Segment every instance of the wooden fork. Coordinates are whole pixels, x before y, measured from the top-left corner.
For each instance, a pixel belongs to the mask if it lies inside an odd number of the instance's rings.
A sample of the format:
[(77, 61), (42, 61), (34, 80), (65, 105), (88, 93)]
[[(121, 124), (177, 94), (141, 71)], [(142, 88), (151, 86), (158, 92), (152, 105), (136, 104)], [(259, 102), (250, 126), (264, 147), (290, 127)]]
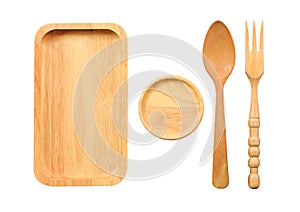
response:
[(263, 22), (261, 25), (259, 50), (257, 50), (256, 37), (256, 32), (255, 23), (253, 23), (252, 50), (249, 50), (249, 38), (247, 22), (246, 22), (245, 45), (245, 62), (246, 74), (250, 80), (251, 86), (251, 103), (249, 119), (248, 123), (250, 130), (250, 135), (248, 141), (249, 146), (248, 153), (250, 157), (248, 164), (250, 168), (250, 174), (248, 178), (248, 184), (250, 188), (254, 189), (260, 187), (260, 178), (258, 174), (258, 168), (260, 164), (259, 156), (260, 154), (260, 148), (259, 150), (260, 141), (259, 134), (260, 118), (257, 93), (258, 91), (258, 84), (260, 79), (264, 72), (264, 61), (263, 38)]

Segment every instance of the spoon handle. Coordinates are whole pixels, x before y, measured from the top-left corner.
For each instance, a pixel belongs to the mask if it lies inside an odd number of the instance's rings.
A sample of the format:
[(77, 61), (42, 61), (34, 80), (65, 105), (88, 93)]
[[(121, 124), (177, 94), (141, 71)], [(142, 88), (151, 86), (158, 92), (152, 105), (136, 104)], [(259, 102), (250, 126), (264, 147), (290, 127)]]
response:
[(213, 185), (217, 188), (223, 188), (227, 187), (229, 182), (228, 169), (227, 153), (226, 136), (225, 118), (224, 115), (224, 105), (223, 88), (218, 89), (217, 87), (216, 92), (216, 109), (215, 126), (214, 143), (213, 166)]
[(250, 174), (248, 178), (248, 184), (250, 188), (258, 188), (260, 185), (260, 178), (258, 174), (258, 168), (260, 164), (259, 156), (260, 152), (259, 146), (260, 144), (259, 132), (260, 120), (258, 101), (257, 91), (258, 85), (258, 80), (252, 80), (251, 83), (251, 103), (249, 119), (248, 123), (250, 131), (250, 135), (248, 141), (249, 147), (248, 152), (248, 156), (249, 154), (250, 158), (248, 162), (248, 166), (250, 167)]

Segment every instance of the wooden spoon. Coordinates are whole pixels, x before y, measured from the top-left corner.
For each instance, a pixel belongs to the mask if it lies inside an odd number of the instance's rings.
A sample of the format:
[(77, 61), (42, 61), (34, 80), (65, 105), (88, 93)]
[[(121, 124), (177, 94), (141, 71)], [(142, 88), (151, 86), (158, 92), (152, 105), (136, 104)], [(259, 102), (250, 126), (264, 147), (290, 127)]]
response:
[(216, 88), (216, 108), (215, 121), (214, 144), (213, 167), (213, 172), (212, 181), (213, 185), (217, 188), (223, 188), (227, 187), (229, 182), (228, 169), (227, 155), (226, 138), (226, 131), (224, 113), (224, 106), (223, 91), (224, 85), (227, 79), (231, 73), (234, 67), (235, 61), (235, 49), (233, 41), (230, 33), (226, 26), (220, 21), (215, 21), (211, 26), (208, 31), (204, 42), (203, 51), (203, 59), (206, 70), (213, 80)]

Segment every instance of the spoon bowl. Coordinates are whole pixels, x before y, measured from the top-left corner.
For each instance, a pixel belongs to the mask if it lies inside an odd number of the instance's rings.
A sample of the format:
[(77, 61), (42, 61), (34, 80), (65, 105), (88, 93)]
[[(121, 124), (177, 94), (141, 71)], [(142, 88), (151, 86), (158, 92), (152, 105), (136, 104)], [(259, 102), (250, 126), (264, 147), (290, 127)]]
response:
[(217, 21), (212, 24), (207, 33), (206, 36), (203, 48), (203, 54), (204, 58), (203, 59), (205, 67), (207, 71), (214, 81), (220, 81), (224, 85), (227, 79), (231, 73), (233, 69), (235, 62), (235, 49), (233, 40), (229, 31), (227, 27), (221, 21)]

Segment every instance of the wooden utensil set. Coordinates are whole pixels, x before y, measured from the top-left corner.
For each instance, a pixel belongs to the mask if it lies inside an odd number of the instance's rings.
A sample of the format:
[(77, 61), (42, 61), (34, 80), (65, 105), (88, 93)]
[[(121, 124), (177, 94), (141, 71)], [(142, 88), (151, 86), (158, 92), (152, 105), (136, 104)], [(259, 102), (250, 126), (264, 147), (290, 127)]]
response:
[[(223, 188), (227, 187), (229, 182), (227, 157), (226, 138), (226, 131), (223, 104), (223, 88), (226, 81), (233, 69), (235, 61), (235, 53), (233, 41), (229, 31), (225, 25), (221, 21), (217, 21), (211, 25), (211, 26), (207, 33), (204, 43), (203, 50), (203, 59), (206, 70), (212, 78), (215, 84), (216, 90), (215, 134), (214, 139), (213, 172), (212, 181), (214, 186), (217, 188)], [(258, 188), (260, 184), (260, 178), (258, 174), (258, 167), (260, 164), (259, 156), (260, 152), (259, 148), (260, 142), (259, 133), (260, 119), (257, 94), (258, 88), (258, 83), (264, 71), (263, 33), (263, 22), (261, 26), (259, 50), (257, 50), (256, 33), (255, 23), (253, 23), (252, 50), (249, 50), (249, 36), (247, 23), (246, 21), (245, 40), (245, 70), (251, 84), (251, 104), (248, 124), (250, 129), (250, 135), (248, 140), (249, 148), (248, 153), (250, 157), (248, 164), (250, 168), (250, 174), (248, 178), (248, 184), (250, 188)]]
[[(93, 88), (87, 81), (88, 90), (78, 79), (95, 79), (100, 75), (106, 73), (104, 68), (98, 71), (99, 67), (105, 67), (105, 63), (94, 63), (87, 67), (85, 75), (81, 74), (82, 68), (91, 56), (96, 54), (99, 50), (117, 40), (126, 38), (126, 34), (119, 26), (112, 24), (54, 24), (42, 27), (36, 35), (35, 48), (35, 99), (34, 168), (37, 179), (44, 184), (55, 186), (64, 185), (113, 185), (119, 182), (125, 177), (127, 150), (126, 132), (127, 126), (127, 85), (122, 89), (118, 101), (118, 122), (121, 127), (122, 137), (113, 128), (113, 123), (111, 111), (114, 95), (120, 85), (127, 81), (127, 59), (122, 64), (115, 67), (104, 79), (101, 86)], [(141, 96), (139, 104), (139, 114), (142, 122), (148, 131), (161, 139), (174, 140), (187, 136), (198, 126), (202, 118), (204, 106), (202, 97), (196, 86), (189, 81), (179, 76), (167, 76), (157, 80), (148, 87)], [(229, 182), (226, 141), (226, 129), (224, 111), (224, 98), (223, 93), (225, 82), (233, 70), (236, 58), (234, 43), (228, 28), (220, 21), (215, 21), (207, 32), (203, 46), (203, 60), (205, 68), (215, 84), (216, 94), (214, 145), (212, 182), (216, 188), (226, 188)], [(251, 85), (251, 104), (248, 124), (250, 129), (250, 135), (248, 141), (250, 158), (248, 162), (250, 169), (248, 184), (250, 188), (258, 188), (260, 184), (260, 178), (258, 174), (260, 146), (259, 130), (260, 120), (258, 101), (258, 83), (264, 71), (263, 24), (261, 25), (259, 49), (257, 47), (255, 22), (253, 26), (252, 46), (250, 50), (248, 27), (246, 22), (245, 35), (245, 70)], [(97, 129), (103, 132), (105, 137), (109, 140), (109, 144), (123, 159), (115, 159), (118, 163), (118, 173), (124, 173), (115, 176), (102, 170), (99, 164), (111, 166), (113, 155), (98, 143), (86, 143), (90, 140), (97, 140)], [(127, 40), (113, 50), (122, 52), (121, 58), (127, 58)], [(92, 113), (84, 111), (88, 108), (87, 95), (98, 105)], [(81, 125), (83, 120), (95, 120), (94, 131)], [(115, 61), (114, 56), (105, 58), (106, 63)], [(86, 119), (81, 114), (89, 114), (90, 119)], [(89, 92), (95, 88), (93, 95), (83, 92)], [(73, 94), (74, 89), (79, 91), (77, 96)], [(87, 135), (86, 132), (91, 132), (92, 137)], [(81, 101), (74, 102), (75, 97)], [(73, 120), (74, 114), (78, 119)], [(79, 130), (83, 132), (81, 138)], [(86, 49), (87, 43), (90, 47)]]

